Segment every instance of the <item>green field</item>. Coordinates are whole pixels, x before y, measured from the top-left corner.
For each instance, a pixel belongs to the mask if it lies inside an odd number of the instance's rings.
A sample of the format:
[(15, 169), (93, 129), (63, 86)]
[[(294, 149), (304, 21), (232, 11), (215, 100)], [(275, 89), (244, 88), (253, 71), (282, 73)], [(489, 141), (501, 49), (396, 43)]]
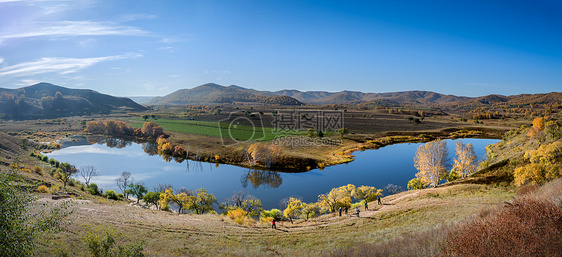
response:
[[(291, 135), (304, 135), (307, 133), (303, 131), (291, 133), (279, 133), (274, 131), (274, 128), (263, 127), (259, 126), (255, 127), (244, 125), (234, 125), (229, 123), (209, 122), (205, 121), (185, 120), (157, 119), (159, 120), (150, 120), (161, 126), (166, 131), (168, 131), (217, 137), (231, 138), (237, 140), (268, 141), (279, 137)], [(144, 122), (144, 119), (133, 119), (132, 127), (141, 128)]]

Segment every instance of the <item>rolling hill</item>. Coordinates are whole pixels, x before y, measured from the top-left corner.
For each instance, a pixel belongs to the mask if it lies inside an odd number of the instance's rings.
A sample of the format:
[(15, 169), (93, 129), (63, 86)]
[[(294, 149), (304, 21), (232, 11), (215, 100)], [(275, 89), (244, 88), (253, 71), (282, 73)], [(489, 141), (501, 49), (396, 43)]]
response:
[(0, 88), (0, 113), (2, 113), (4, 119), (21, 119), (52, 118), (76, 115), (83, 115), (99, 113), (109, 113), (116, 110), (131, 111), (144, 111), (146, 108), (134, 102), (130, 99), (121, 97), (116, 97), (99, 93), (93, 90), (85, 89), (72, 89), (47, 83), (39, 83), (31, 86), (15, 89), (10, 89)]
[(395, 104), (399, 105), (404, 104), (425, 105), (436, 104), (440, 104), (460, 101), (470, 99), (467, 97), (460, 97), (452, 95), (445, 95), (428, 91), (411, 91), (384, 93), (367, 93), (354, 91), (328, 92), (319, 91), (305, 92), (294, 90), (285, 90), (274, 92), (278, 94), (287, 94), (302, 102), (314, 104), (344, 104), (368, 102), (372, 102), (382, 104)]
[(241, 102), (247, 102), (269, 104), (292, 105), (301, 105), (302, 103), (295, 99), (289, 96), (279, 95), (264, 91), (258, 91), (235, 86), (230, 86), (226, 87), (212, 83), (208, 83), (191, 89), (181, 89), (162, 97), (157, 97), (149, 101), (147, 104), (152, 105), (172, 105), (195, 104), (219, 104)]
[(562, 92), (550, 92), (552, 93), (534, 94), (525, 94), (505, 96), (501, 95), (490, 95), (479, 97), (470, 98), (462, 101), (456, 102), (445, 103), (444, 106), (455, 106), (459, 107), (464, 106), (480, 106), (495, 105), (518, 106), (524, 106), (532, 104), (558, 104), (562, 103)]
[(313, 91), (283, 90), (272, 92), (249, 89), (233, 85), (226, 87), (212, 83), (208, 83), (191, 89), (182, 89), (162, 97), (156, 97), (146, 103), (150, 105), (170, 105), (193, 104), (216, 104), (240, 102), (252, 102), (268, 104), (299, 105), (303, 103), (310, 104), (348, 104), (368, 102), (375, 102), (385, 104), (422, 104), (424, 105), (448, 103), (470, 99), (471, 98), (447, 95), (426, 91), (412, 91), (388, 93), (367, 93), (355, 91), (328, 92), (324, 91)]

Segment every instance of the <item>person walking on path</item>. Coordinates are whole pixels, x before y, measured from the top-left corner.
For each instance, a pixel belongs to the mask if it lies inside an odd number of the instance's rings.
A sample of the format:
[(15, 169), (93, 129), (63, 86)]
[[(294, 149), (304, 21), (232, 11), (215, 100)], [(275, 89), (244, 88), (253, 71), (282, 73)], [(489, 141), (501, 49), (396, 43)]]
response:
[(346, 216), (348, 213), (348, 208), (346, 205), (344, 209)]
[(360, 211), (358, 207), (356, 207), (356, 213), (358, 218), (360, 214), (359, 215)]
[(377, 197), (378, 201), (378, 204), (381, 205), (382, 205), (382, 202), (380, 197), (381, 196)]
[(272, 229), (276, 229), (276, 221), (274, 218), (272, 221)]
[(341, 218), (342, 214), (342, 208), (340, 207), (338, 211), (339, 211), (339, 215)]
[(365, 200), (364, 204), (365, 208), (365, 210), (368, 210), (368, 202)]

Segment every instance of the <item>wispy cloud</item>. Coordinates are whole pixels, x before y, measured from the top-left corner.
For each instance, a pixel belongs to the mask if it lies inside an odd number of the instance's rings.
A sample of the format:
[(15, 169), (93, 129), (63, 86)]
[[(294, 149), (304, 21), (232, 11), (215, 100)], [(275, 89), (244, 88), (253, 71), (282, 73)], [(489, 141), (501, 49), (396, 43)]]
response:
[(169, 46), (167, 47), (160, 47), (156, 50), (160, 51), (164, 51), (171, 52), (173, 51), (173, 47), (169, 47)]
[(120, 21), (122, 22), (126, 22), (138, 20), (150, 20), (155, 19), (158, 17), (154, 15), (144, 14), (127, 14), (129, 15), (124, 15), (120, 17)]
[(5, 39), (23, 38), (32, 37), (40, 37), (75, 36), (100, 36), (111, 35), (134, 36), (149, 36), (150, 33), (139, 28), (128, 26), (120, 26), (113, 23), (107, 22), (83, 21), (60, 21), (56, 22), (48, 22), (34, 23), (23, 31), (16, 33), (4, 35), (0, 35), (0, 40)]
[(30, 79), (23, 79), (22, 78), (21, 83), (20, 83), (17, 85), (23, 86), (27, 86), (36, 84), (40, 82), (41, 81)]
[(36, 2), (53, 2), (70, 1), (72, 0), (0, 0), (0, 3), (20, 2), (27, 2), (31, 3)]
[(102, 145), (96, 145), (85, 145), (65, 148), (51, 153), (49, 155), (50, 157), (55, 156), (59, 156), (79, 154), (99, 154), (118, 155), (132, 157), (140, 157), (145, 156), (145, 152), (135, 152), (123, 151), (122, 149), (112, 148), (108, 148)]
[(60, 74), (67, 74), (75, 72), (91, 66), (100, 62), (131, 58), (140, 57), (143, 55), (137, 54), (128, 54), (126, 55), (120, 55), (91, 58), (43, 58), (37, 61), (27, 62), (5, 67), (0, 69), (0, 77), (5, 76), (25, 76), (56, 72)]
[(0, 3), (17, 2), (68, 2), (73, 0), (0, 0)]

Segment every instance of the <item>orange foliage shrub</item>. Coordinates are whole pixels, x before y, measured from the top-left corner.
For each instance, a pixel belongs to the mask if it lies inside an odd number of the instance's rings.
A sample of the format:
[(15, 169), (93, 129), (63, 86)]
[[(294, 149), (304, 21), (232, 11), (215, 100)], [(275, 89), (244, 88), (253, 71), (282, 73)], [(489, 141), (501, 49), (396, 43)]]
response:
[(446, 241), (444, 252), (446, 256), (559, 256), (562, 243), (562, 209), (551, 201), (528, 197), (517, 198), (513, 204), (505, 207), (494, 213), (464, 225), (456, 232), (451, 233)]
[(44, 185), (40, 185), (39, 187), (38, 185), (37, 191), (41, 193), (47, 193), (49, 192), (49, 188), (48, 187)]
[(533, 121), (533, 126), (529, 129), (528, 134), (529, 137), (534, 138), (535, 138), (543, 134), (542, 132), (544, 131), (545, 127), (545, 122), (543, 118), (535, 118)]
[(181, 146), (176, 146), (174, 147), (173, 156), (178, 156), (185, 157), (186, 155), (186, 150)]

